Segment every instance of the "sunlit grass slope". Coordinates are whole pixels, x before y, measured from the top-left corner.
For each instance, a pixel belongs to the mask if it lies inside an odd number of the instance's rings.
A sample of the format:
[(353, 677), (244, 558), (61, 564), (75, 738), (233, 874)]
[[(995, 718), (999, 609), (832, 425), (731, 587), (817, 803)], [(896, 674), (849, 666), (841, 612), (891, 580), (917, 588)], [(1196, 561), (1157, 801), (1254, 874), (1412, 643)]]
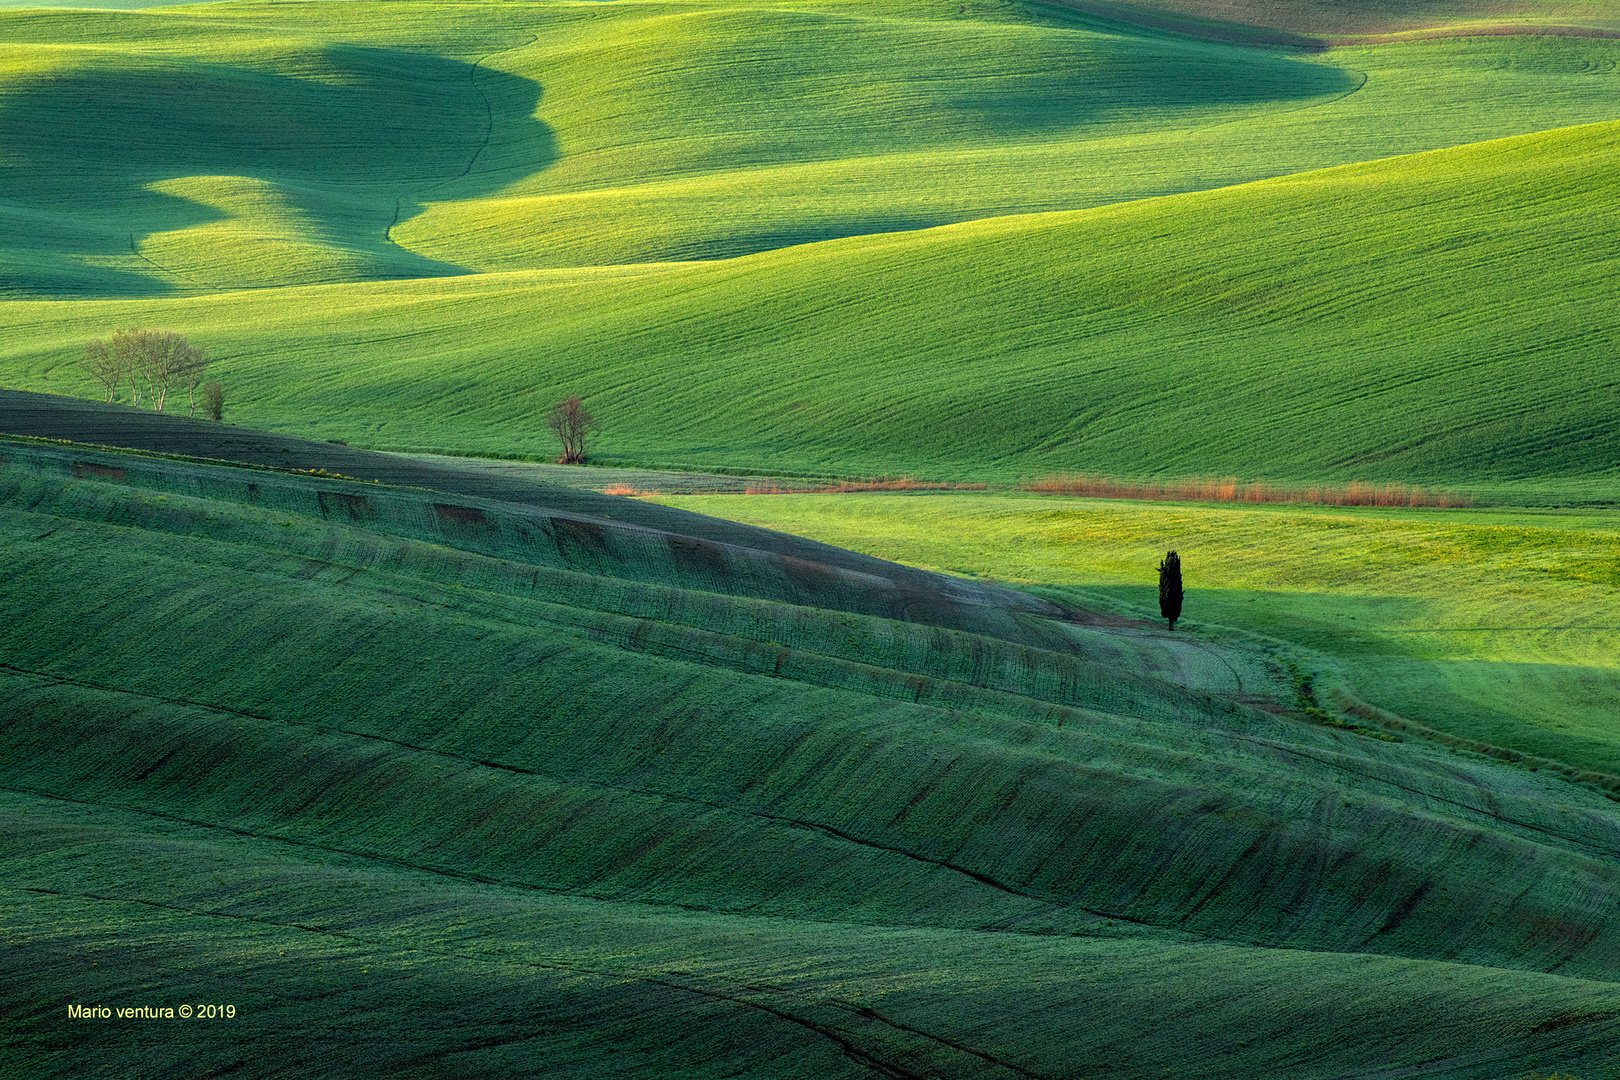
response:
[(1170, 505), (992, 495), (933, 494), (928, 496), (705, 496), (660, 499), (674, 505), (774, 528), (910, 564), (1014, 582), (1078, 590), (1067, 595), (1147, 617), (1158, 615), (1153, 568), (1168, 548), (1181, 552), (1188, 589), (1186, 628), (1198, 635), (1240, 630), (1299, 646), (1297, 661), (1318, 672), (1319, 696), (1349, 689), (1356, 699), (1452, 735), (1620, 775), (1620, 516), (1611, 511), (1512, 512)]
[(527, 114), (539, 91), (522, 78), (475, 70), (477, 57), (513, 40), (500, 29), (441, 28), (438, 52), (413, 48), (410, 18), (395, 20), (391, 43), (375, 45), (332, 33), (319, 21), (284, 18), (268, 33), (222, 18), (163, 13), (5, 12), (0, 19), (0, 246), (7, 250), (5, 289), (76, 294), (160, 293), (313, 281), (435, 275), (456, 271), (398, 248), (386, 237), (401, 202), (413, 191), (464, 173), (486, 139), (491, 102)]
[[(1378, 36), (1481, 32), (1620, 31), (1620, 12), (1604, 0), (1363, 0), (1354, 4), (1325, 3), (1320, 0), (1129, 0), (1125, 4), (1104, 0), (1063, 0), (1065, 6), (1147, 24), (1236, 39), (1299, 44), (1310, 41), (1331, 42)], [(1281, 36), (1265, 30), (1285, 31)]]
[(129, 323), (173, 325), (211, 346), (242, 421), (366, 443), (546, 455), (556, 452), (539, 414), (566, 393), (583, 393), (605, 426), (597, 452), (610, 458), (843, 474), (906, 473), (1004, 481), (1052, 470), (1093, 469), (1128, 475), (1220, 472), (1252, 477), (1392, 479), (1447, 484), (1578, 480), (1589, 498), (1620, 462), (1620, 385), (1614, 374), (1616, 249), (1595, 239), (1620, 230), (1615, 148), (1620, 124), (1591, 125), (1247, 185), (1067, 214), (1010, 217), (914, 233), (828, 242), (710, 264), (472, 277), (130, 303), (12, 304), (0, 351), (16, 384), (90, 393), (74, 362), (86, 338)]
[[(1013, 614), (932, 607), (926, 621), (868, 613), (881, 578), (843, 592), (834, 569), (518, 503), (9, 441), (0, 468), (0, 537), (7, 553), (0, 599), (0, 793), (6, 1059), (34, 1075), (81, 1075), (89, 1067), (197, 1074), (466, 1075), (524, 1071), (563, 1075), (1088, 1076), (1105, 1059), (1116, 1076), (1329, 1076), (1417, 1067), (1491, 1080), (1540, 1067), (1600, 1076), (1620, 1066), (1619, 810), (1593, 789), (1416, 741), (1386, 742), (1250, 708), (1252, 700), (1287, 708), (1288, 683), (1265, 650)], [(173, 1005), (233, 1003), (234, 1023), (67, 1022), (66, 1005)]]
[[(1619, 40), (1500, 37), (1341, 50), (1313, 57), (1120, 31), (1107, 25), (1026, 25), (857, 17), (842, 9), (789, 13), (707, 11), (649, 19), (630, 6), (577, 40), (542, 34), (534, 45), (489, 59), (546, 84), (540, 115), (557, 130), (559, 157), (550, 169), (510, 172), (507, 187), (462, 198), (449, 184), (395, 234), (402, 244), (434, 258), (483, 270), (722, 257), (834, 237), (914, 228), (1012, 213), (1090, 207), (1620, 117)], [(486, 159), (493, 169), (502, 159), (499, 135)]]
[(0, 250), (7, 252), (0, 294), (132, 295), (510, 269), (725, 257), (835, 237), (914, 228), (1005, 214), (1097, 206), (1620, 116), (1619, 42), (1593, 39), (1493, 37), (1306, 55), (1195, 40), (1039, 4), (833, 3), (739, 6), (691, 1), (667, 3), (301, 5), (212, 4), (184, 10), (0, 12)]

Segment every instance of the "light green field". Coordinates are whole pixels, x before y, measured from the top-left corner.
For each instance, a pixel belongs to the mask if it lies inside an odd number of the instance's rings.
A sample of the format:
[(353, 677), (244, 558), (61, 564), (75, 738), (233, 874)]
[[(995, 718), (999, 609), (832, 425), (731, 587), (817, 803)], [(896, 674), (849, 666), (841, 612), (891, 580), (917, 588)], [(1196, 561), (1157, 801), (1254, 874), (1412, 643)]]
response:
[[(973, 582), (878, 576), (514, 503), (12, 441), (0, 466), (0, 532), (9, 586), (0, 592), (3, 923), (7, 1062), (29, 1076), (77, 1076), (94, 1067), (200, 1074), (469, 1076), (520, 1070), (571, 1076), (1088, 1076), (1103, 1057), (1117, 1076), (1328, 1077), (1381, 1068), (1492, 1080), (1555, 1067), (1599, 1078), (1617, 1069), (1617, 803), (1592, 788), (1415, 740), (1384, 741), (1248, 707), (1247, 700), (1288, 707), (1281, 655), (1258, 644), (1053, 620), (1056, 610)], [(68, 1022), (66, 1005), (174, 1005), (232, 1004), (233, 1023)], [(599, 498), (649, 521), (655, 507)]]
[(1318, 672), (1321, 691), (1339, 690), (1411, 721), (1461, 737), (1620, 775), (1620, 515), (1610, 512), (1391, 510), (1149, 503), (976, 494), (873, 495), (657, 497), (660, 502), (793, 533), (917, 566), (1015, 583), (1082, 607), (1102, 606), (1143, 618), (1158, 618), (1155, 565), (1167, 549), (1179, 550), (1189, 593), (1182, 627), (1198, 638), (1238, 632), (1297, 646), (1296, 662)]
[(9, 296), (0, 344), (0, 375), (9, 386), (92, 394), (74, 363), (84, 340), (132, 323), (176, 326), (213, 350), (241, 422), (383, 446), (549, 455), (538, 413), (559, 396), (582, 393), (605, 423), (602, 457), (647, 464), (1006, 481), (1049, 471), (1526, 485), (1538, 497), (1615, 498), (1612, 247), (1591, 241), (1615, 229), (1616, 40), (1546, 36), (1457, 38), (1301, 53), (1205, 42), (1051, 9), (849, 5), (738, 8), (677, 4), (312, 6), (293, 30), (278, 6), (220, 5), (129, 14), (20, 12), (0, 16), (0, 123)]
[(0, 344), (21, 384), (85, 392), (72, 358), (90, 331), (134, 321), (177, 326), (217, 349), (242, 422), (385, 446), (551, 453), (539, 412), (568, 391), (585, 392), (605, 427), (599, 454), (653, 463), (858, 475), (883, 473), (1002, 480), (1073, 468), (1132, 474), (1222, 473), (1277, 479), (1393, 479), (1454, 486), (1520, 482), (1612, 500), (1620, 448), (1613, 364), (1615, 251), (1590, 239), (1620, 225), (1612, 163), (1619, 126), (1607, 123), (1228, 189), (1061, 215), (1007, 217), (901, 236), (857, 238), (710, 264), (508, 274), (135, 302), (16, 303)]

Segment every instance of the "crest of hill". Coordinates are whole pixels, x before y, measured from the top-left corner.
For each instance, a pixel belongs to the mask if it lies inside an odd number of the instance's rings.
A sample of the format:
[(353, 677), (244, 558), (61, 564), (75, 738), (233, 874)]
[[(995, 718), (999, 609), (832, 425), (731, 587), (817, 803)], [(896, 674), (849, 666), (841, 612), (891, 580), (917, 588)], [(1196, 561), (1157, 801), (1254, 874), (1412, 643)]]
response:
[[(486, 554), (499, 555), (503, 544), (530, 528), (550, 529), (555, 544), (583, 559), (592, 551), (625, 574), (629, 565), (661, 566), (649, 581), (675, 572), (702, 578), (711, 591), (768, 597), (811, 605), (988, 629), (1000, 619), (1004, 633), (1020, 633), (1013, 626), (1019, 613), (1057, 614), (1056, 608), (1027, 594), (930, 573), (785, 534), (635, 500), (458, 467), (453, 461), (431, 462), (76, 399), (0, 389), (0, 431), (29, 438), (120, 447), (205, 463), (227, 461), (279, 473), (305, 473), (422, 489), (478, 500), (490, 508), (443, 506), (426, 539), (438, 539), (444, 523), (484, 526), (509, 540), (476, 545)], [(394, 505), (381, 496), (354, 502), (346, 497), (309, 511), (353, 521), (376, 522), (379, 506)], [(145, 473), (148, 484), (190, 493), (189, 482), (174, 477), (210, 475), (161, 465), (159, 458)], [(259, 483), (239, 477), (232, 496), (257, 504)], [(513, 514), (549, 525), (495, 519)], [(612, 554), (622, 544), (638, 552), (634, 555)], [(207, 486), (208, 497), (227, 497)]]

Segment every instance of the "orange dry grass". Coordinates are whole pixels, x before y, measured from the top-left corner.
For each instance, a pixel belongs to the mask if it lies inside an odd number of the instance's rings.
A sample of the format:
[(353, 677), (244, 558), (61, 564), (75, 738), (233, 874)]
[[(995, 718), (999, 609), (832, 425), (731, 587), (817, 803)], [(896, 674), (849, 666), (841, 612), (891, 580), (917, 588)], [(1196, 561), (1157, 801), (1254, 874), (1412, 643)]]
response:
[(903, 476), (898, 478), (879, 478), (809, 486), (783, 486), (773, 483), (750, 486), (744, 490), (746, 494), (806, 494), (884, 491), (955, 490), (986, 490), (987, 484), (956, 484), (941, 482), (921, 482), (910, 476)]
[(1397, 483), (1375, 484), (1354, 480), (1342, 485), (1322, 484), (1292, 487), (1260, 481), (1245, 483), (1235, 478), (1190, 478), (1162, 481), (1132, 481), (1091, 474), (1075, 474), (1040, 478), (1024, 486), (1027, 491), (1084, 497), (1173, 501), (1239, 501), (1259, 503), (1305, 503), (1340, 506), (1416, 507), (1451, 508), (1473, 506), (1473, 497), (1442, 490), (1429, 490)]

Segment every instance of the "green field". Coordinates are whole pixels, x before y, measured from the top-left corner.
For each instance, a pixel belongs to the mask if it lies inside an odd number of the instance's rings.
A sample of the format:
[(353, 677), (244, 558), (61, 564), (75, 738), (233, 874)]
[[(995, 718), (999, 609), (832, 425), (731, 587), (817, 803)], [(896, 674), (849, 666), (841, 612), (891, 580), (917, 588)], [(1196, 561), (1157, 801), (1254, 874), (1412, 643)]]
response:
[[(981, 584), (881, 576), (512, 502), (27, 443), (8, 443), (0, 476), (8, 578), (2, 627), (7, 969), (7, 1055), (34, 1075), (78, 1075), (93, 1063), (138, 1061), (157, 1071), (441, 1075), (520, 1069), (576, 1075), (866, 1075), (1086, 1075), (1103, 1058), (1121, 1075), (1334, 1076), (1375, 1065), (1493, 1078), (1554, 1065), (1600, 1076), (1617, 1063), (1615, 802), (1588, 786), (1398, 735), (1391, 742), (1254, 708), (1292, 709), (1292, 685), (1275, 646), (1052, 619), (1059, 609)], [(67, 1004), (175, 1006), (183, 1000), (236, 1006), (234, 1023), (65, 1021)], [(638, 503), (596, 496), (599, 506), (671, 526), (690, 520)]]
[(1359, 46), (1314, 54), (1224, 45), (1032, 5), (965, 10), (859, 4), (731, 9), (692, 4), (314, 5), (293, 30), (278, 8), (230, 4), (146, 12), (4, 13), (0, 24), (0, 141), (6, 148), (0, 243), (7, 253), (0, 373), (9, 386), (91, 395), (75, 362), (85, 340), (128, 324), (172, 325), (209, 346), (242, 423), (387, 447), (547, 455), (541, 410), (560, 395), (582, 393), (603, 420), (602, 456), (645, 464), (847, 475), (910, 472), (944, 479), (1011, 480), (1050, 471), (1507, 484), (1614, 499), (1613, 246), (1591, 241), (1614, 230), (1620, 40), (1554, 36), (1491, 36)]
[[(1173, 1078), (1620, 1078), (1620, 316), (1620, 19), (1609, 0), (1174, 0), (936, 3), (930, 0), (224, 3), (99, 10), (0, 4), (0, 971), (0, 1072), (8, 1076)], [(86, 340), (132, 326), (179, 330), (212, 353), (229, 424), (106, 404), (80, 362)], [(1124, 478), (1423, 485), (1471, 498), (1469, 510), (1131, 502), (1032, 496), (1029, 481), (1078, 472)], [(544, 412), (577, 393), (603, 423), (588, 468), (559, 467)], [(990, 487), (909, 494), (758, 495), (745, 488), (878, 475)], [(1152, 567), (1172, 547), (1186, 559), (1187, 613), (1172, 633), (1157, 616)], [(73, 1018), (72, 1008), (181, 1008), (195, 1016)]]
[(1167, 548), (1182, 553), (1189, 593), (1184, 624), (1195, 636), (1288, 642), (1326, 696), (1337, 689), (1406, 720), (1468, 739), (1620, 776), (1620, 665), (1620, 516), (1611, 511), (1405, 510), (1167, 504), (963, 494), (875, 495), (661, 497), (672, 505), (782, 530), (914, 565), (1024, 585), (1060, 601), (1147, 618), (1158, 616), (1152, 568)]

